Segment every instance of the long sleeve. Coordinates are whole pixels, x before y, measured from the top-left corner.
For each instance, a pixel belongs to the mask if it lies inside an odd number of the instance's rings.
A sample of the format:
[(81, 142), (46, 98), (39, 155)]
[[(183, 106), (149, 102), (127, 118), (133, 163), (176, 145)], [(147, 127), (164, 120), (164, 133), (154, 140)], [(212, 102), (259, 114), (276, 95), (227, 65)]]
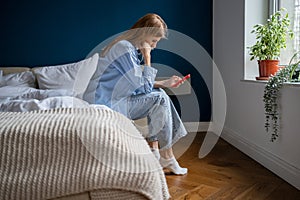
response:
[(127, 99), (133, 95), (142, 94), (146, 94), (152, 92), (157, 71), (156, 69), (149, 66), (140, 66), (141, 61), (138, 57), (138, 53), (134, 46), (130, 42), (123, 40), (118, 42), (114, 45), (112, 47), (104, 57), (99, 58), (98, 66), (95, 73), (97, 78), (95, 78), (96, 82), (96, 89), (94, 101), (97, 104), (102, 104), (107, 106), (126, 115), (127, 111), (126, 105)]
[(134, 94), (149, 93), (152, 91), (154, 85), (155, 79), (157, 72), (157, 70), (152, 67), (146, 66), (144, 66), (143, 74), (144, 80), (145, 80), (144, 85), (135, 90)]
[(149, 66), (141, 67), (137, 52), (130, 43), (130, 46), (127, 41), (125, 42), (121, 41), (112, 49), (114, 53), (113, 57), (115, 58), (112, 64), (123, 76), (122, 80), (122, 84), (130, 84), (132, 89), (132, 94), (149, 93), (152, 91), (157, 71), (157, 70)]

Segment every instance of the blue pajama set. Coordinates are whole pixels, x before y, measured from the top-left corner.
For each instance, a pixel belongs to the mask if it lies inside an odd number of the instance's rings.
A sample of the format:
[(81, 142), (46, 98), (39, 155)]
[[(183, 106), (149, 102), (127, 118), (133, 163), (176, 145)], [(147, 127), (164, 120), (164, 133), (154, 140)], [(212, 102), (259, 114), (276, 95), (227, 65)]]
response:
[(95, 104), (102, 104), (107, 106), (114, 110), (123, 114), (132, 120), (140, 119), (146, 117), (148, 121), (149, 131), (146, 137), (147, 141), (154, 141), (158, 140), (161, 149), (169, 148), (181, 138), (187, 134), (187, 132), (175, 108), (168, 95), (161, 89), (154, 89), (153, 87), (157, 71), (154, 67), (140, 65), (142, 60), (138, 57), (141, 55), (133, 45), (128, 40), (121, 40), (112, 46), (105, 56), (99, 58), (97, 72), (100, 77), (96, 90), (95, 99)]

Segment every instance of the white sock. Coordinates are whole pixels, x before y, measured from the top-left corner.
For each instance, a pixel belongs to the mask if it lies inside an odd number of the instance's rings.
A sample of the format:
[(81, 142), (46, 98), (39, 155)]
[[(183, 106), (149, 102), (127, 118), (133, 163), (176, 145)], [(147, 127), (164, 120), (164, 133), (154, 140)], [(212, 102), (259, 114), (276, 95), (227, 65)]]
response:
[(157, 148), (150, 148), (152, 152), (157, 159), (158, 160), (160, 160), (160, 156), (159, 149)]
[(187, 168), (181, 168), (179, 164), (175, 158), (176, 157), (168, 158), (170, 159), (166, 159), (162, 157), (160, 159), (160, 163), (163, 168), (167, 168), (168, 169), (175, 174), (179, 175), (183, 175), (187, 173)]

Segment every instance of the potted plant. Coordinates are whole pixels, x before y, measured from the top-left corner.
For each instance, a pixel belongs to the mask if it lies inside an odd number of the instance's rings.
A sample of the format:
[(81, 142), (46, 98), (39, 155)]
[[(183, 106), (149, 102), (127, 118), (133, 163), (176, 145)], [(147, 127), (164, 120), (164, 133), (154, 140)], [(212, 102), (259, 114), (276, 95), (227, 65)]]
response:
[(289, 62), (289, 64), (285, 67), (279, 70), (275, 75), (270, 77), (267, 82), (265, 86), (263, 98), (266, 119), (265, 123), (265, 127), (267, 132), (271, 129), (272, 130), (271, 139), (272, 142), (276, 140), (278, 138), (279, 128), (279, 122), (278, 101), (278, 97), (281, 89), (284, 83), (288, 81), (292, 82), (296, 82), (300, 81), (299, 66), (300, 68), (300, 59), (297, 60), (297, 55), (299, 59), (299, 56), (300, 52), (296, 52), (292, 57)]
[(250, 60), (254, 60), (255, 58), (258, 60), (259, 70), (259, 77), (256, 77), (257, 80), (267, 80), (270, 75), (274, 75), (279, 69), (279, 58), (281, 49), (286, 48), (287, 36), (293, 38), (293, 31), (289, 28), (290, 22), (289, 16), (287, 12), (284, 16), (284, 11), (287, 10), (283, 8), (276, 12), (268, 19), (266, 24), (262, 25), (263, 24), (258, 24), (253, 27), (252, 33), (256, 34), (257, 41), (254, 45), (250, 47)]

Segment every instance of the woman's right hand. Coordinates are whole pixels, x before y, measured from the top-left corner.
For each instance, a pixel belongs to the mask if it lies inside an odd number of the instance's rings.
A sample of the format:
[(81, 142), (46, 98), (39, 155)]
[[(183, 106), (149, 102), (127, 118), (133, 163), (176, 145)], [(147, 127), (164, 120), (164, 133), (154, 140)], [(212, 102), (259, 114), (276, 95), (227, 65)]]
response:
[(142, 46), (139, 48), (144, 58), (144, 64), (148, 66), (152, 65), (151, 64), (151, 54), (150, 54), (152, 49), (150, 45), (146, 42), (144, 42), (140, 45)]
[[(182, 84), (184, 83), (182, 82), (178, 84), (175, 83), (177, 83), (177, 82), (182, 80), (183, 79), (178, 76), (173, 75), (173, 76), (168, 79), (163, 80), (159, 81), (155, 81), (154, 86), (154, 88), (176, 88), (180, 86)], [(175, 84), (177, 85), (175, 86), (174, 86)]]

